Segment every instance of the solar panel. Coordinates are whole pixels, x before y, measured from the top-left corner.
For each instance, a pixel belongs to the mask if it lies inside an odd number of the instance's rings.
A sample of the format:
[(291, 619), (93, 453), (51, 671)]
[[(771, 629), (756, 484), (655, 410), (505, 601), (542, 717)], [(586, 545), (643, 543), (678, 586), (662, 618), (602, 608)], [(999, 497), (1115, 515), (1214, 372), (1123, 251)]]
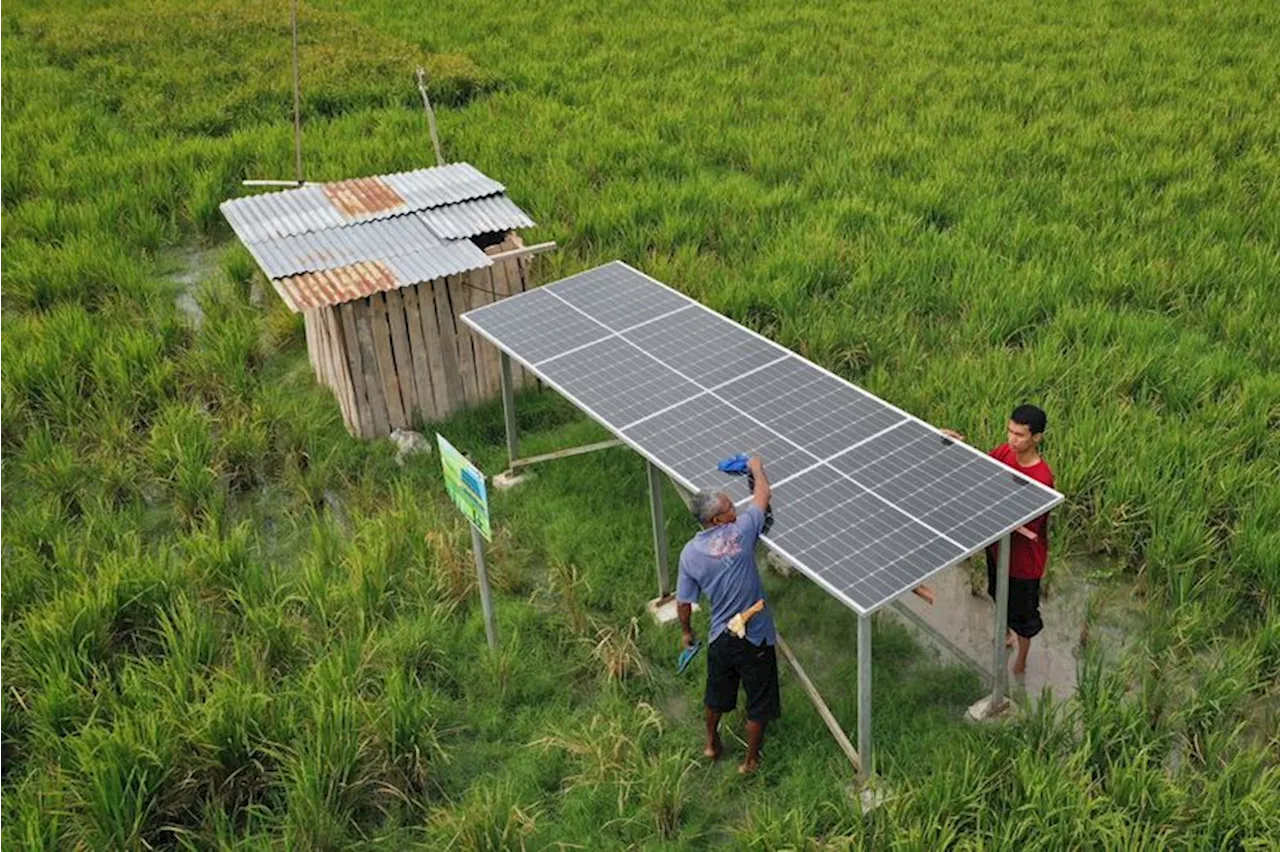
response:
[(623, 333), (624, 338), (664, 364), (680, 370), (691, 379), (708, 389), (788, 356), (785, 351), (708, 311), (689, 306), (658, 321), (649, 323)]
[(773, 484), (773, 525), (764, 542), (857, 612), (867, 613), (1058, 504), (1063, 497), (968, 446), (945, 439), (936, 429), (618, 261), (463, 314), (462, 320), (534, 372), (688, 489), (723, 488), (741, 502), (749, 498), (743, 480), (719, 473), (717, 462), (741, 451), (763, 456)]
[(530, 367), (541, 362), (611, 336), (610, 330), (554, 296), (544, 287), (521, 294), (518, 298), (508, 298), (491, 304), (483, 312), (482, 324), (468, 323), (494, 340), (503, 340), (505, 348)]

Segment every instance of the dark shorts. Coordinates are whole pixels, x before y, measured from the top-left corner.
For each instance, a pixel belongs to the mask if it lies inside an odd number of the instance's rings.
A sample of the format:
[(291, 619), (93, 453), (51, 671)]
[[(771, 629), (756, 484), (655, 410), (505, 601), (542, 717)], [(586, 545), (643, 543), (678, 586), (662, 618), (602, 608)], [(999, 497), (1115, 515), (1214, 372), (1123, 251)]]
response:
[[(1019, 636), (1030, 639), (1042, 631), (1043, 624), (1039, 610), (1039, 598), (1040, 580), (1015, 578), (1011, 576), (1009, 580), (1009, 594), (1007, 614), (1008, 627)], [(995, 601), (996, 595), (996, 561), (988, 552), (987, 563), (988, 595)]]
[(756, 646), (725, 631), (709, 646), (707, 683), (704, 704), (716, 712), (729, 712), (736, 708), (740, 682), (746, 694), (746, 716), (751, 721), (764, 722), (780, 718), (780, 702), (778, 672), (775, 648), (769, 645)]

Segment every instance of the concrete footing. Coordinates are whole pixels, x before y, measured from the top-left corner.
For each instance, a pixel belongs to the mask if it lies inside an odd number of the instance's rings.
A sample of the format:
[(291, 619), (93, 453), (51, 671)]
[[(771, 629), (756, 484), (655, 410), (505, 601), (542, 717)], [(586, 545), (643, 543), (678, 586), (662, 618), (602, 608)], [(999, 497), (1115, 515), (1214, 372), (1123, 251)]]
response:
[(533, 473), (529, 471), (516, 472), (508, 470), (494, 476), (492, 480), (493, 487), (498, 490), (506, 490), (516, 486), (524, 482), (533, 477)]
[[(646, 605), (646, 610), (658, 626), (678, 622), (677, 603), (674, 595), (652, 599)], [(693, 611), (699, 608), (697, 604), (693, 604)]]
[(864, 785), (852, 784), (847, 789), (849, 796), (857, 802), (863, 814), (873, 811), (892, 799), (893, 795), (883, 780), (877, 776), (873, 776), (871, 780)]
[(1003, 699), (1000, 705), (996, 706), (992, 704), (992, 697), (988, 694), (968, 708), (966, 712), (966, 718), (970, 721), (981, 723), (997, 722), (1017, 714), (1017, 706), (1007, 697)]

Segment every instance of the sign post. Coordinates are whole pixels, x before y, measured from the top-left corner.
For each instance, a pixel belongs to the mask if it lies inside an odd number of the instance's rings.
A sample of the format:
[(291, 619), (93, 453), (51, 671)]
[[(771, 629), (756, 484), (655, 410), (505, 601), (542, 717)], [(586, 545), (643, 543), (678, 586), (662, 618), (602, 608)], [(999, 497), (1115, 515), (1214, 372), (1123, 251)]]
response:
[(498, 642), (487, 570), (484, 555), (484, 542), (492, 539), (484, 475), (475, 466), (441, 435), (437, 432), (437, 442), (441, 458), (447, 492), (455, 504), (468, 520), (471, 526), (473, 555), (475, 563), (485, 625), (486, 636), (489, 647), (496, 650)]

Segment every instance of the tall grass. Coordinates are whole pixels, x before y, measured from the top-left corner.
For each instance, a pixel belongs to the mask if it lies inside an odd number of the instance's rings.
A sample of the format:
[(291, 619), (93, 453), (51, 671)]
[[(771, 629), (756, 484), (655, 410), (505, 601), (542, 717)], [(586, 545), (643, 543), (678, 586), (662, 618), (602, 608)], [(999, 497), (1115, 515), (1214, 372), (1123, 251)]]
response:
[[(675, 637), (635, 619), (652, 586), (643, 466), (621, 451), (546, 466), (517, 492), (493, 495), (497, 531), (490, 555), (502, 649), (487, 651), (466, 538), (429, 458), (398, 467), (391, 448), (349, 440), (331, 398), (311, 381), (296, 317), (284, 311), (216, 210), (244, 178), (292, 175), (288, 3), (27, 3), (3, 10), (3, 431), (3, 841), (21, 849), (426, 846), (465, 849), (741, 845), (756, 848), (1268, 848), (1280, 831), (1276, 682), (1280, 672), (1280, 254), (1280, 128), (1268, 98), (1280, 82), (1280, 16), (1266, 3), (903, 4), (632, 6), (434, 3), (302, 4), (306, 177), (330, 179), (419, 167), (431, 161), (412, 70), (426, 66), (448, 156), (493, 173), (563, 249), (539, 261), (545, 278), (619, 256), (922, 416), (992, 444), (1011, 403), (1037, 399), (1051, 414), (1046, 451), (1069, 501), (1054, 519), (1053, 566), (1101, 553), (1146, 604), (1142, 636), (1119, 662), (1088, 661), (1069, 703), (1039, 706), (1003, 731), (972, 731), (956, 719), (981, 688), (969, 674), (935, 665), (892, 623), (876, 623), (877, 760), (896, 796), (866, 815), (847, 794), (848, 772), (796, 685), (784, 677), (784, 719), (770, 730), (763, 777), (744, 782), (726, 765), (699, 764), (700, 679), (671, 672)], [(769, 579), (790, 636), (847, 728), (853, 721), (850, 617), (816, 588)], [(599, 439), (599, 430), (547, 393), (521, 399), (523, 438), (529, 453)], [(490, 471), (504, 464), (500, 413), (490, 404), (441, 427)], [(199, 264), (187, 274), (205, 320), (196, 325), (175, 306), (174, 262)], [(671, 518), (673, 549), (692, 526)]]

